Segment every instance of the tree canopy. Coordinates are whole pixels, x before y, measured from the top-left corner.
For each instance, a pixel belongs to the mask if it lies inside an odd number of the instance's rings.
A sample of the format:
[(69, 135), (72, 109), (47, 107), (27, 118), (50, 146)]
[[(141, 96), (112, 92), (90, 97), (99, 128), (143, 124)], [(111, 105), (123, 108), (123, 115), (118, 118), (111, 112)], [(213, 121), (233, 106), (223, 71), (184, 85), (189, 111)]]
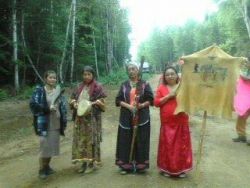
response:
[(162, 30), (156, 29), (152, 32), (150, 37), (140, 45), (138, 56), (145, 54), (147, 61), (156, 67), (156, 69), (161, 70), (166, 64), (170, 64), (177, 61), (181, 56), (190, 54), (205, 48), (211, 45), (216, 44), (228, 53), (234, 56), (249, 56), (250, 40), (248, 28), (250, 26), (248, 22), (250, 15), (250, 13), (245, 11), (250, 10), (249, 1), (239, 0), (229, 0), (225, 1), (220, 1), (219, 10), (213, 14), (207, 15), (205, 21), (201, 23), (191, 20), (187, 21), (185, 25), (181, 26), (169, 26)]
[(43, 76), (43, 72), (48, 69), (55, 69), (58, 73), (60, 82), (69, 82), (76, 81), (81, 75), (81, 71), (84, 65), (90, 65), (99, 70), (98, 73), (105, 75), (122, 66), (125, 61), (130, 58), (129, 52), (130, 44), (128, 37), (131, 29), (128, 22), (127, 10), (121, 8), (118, 0), (19, 0), (11, 0), (9, 1), (1, 0), (0, 17), (1, 28), (0, 33), (0, 59), (1, 63), (0, 70), (0, 85), (9, 84), (14, 86), (14, 78), (18, 78), (15, 86), (29, 84), (33, 84), (38, 81), (42, 82)]

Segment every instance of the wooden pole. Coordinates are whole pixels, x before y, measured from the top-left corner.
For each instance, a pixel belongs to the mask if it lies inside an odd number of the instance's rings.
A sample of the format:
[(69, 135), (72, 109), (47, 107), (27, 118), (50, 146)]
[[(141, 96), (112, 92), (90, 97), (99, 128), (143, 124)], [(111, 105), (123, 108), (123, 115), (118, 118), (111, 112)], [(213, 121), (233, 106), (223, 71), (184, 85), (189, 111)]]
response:
[(195, 177), (198, 179), (200, 179), (200, 165), (202, 158), (204, 150), (204, 146), (203, 148), (204, 143), (204, 139), (206, 131), (206, 125), (207, 115), (207, 111), (204, 111), (202, 123), (201, 130), (200, 138), (197, 152), (196, 168), (195, 173), (196, 171)]

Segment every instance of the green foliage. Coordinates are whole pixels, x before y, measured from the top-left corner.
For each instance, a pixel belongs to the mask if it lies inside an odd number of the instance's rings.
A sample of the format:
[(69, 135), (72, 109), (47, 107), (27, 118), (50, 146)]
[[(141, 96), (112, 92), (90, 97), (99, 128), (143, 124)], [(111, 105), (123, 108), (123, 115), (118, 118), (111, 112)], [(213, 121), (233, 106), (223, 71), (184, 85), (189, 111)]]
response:
[[(127, 73), (124, 69), (120, 69), (117, 71), (115, 71), (111, 74), (105, 76), (101, 76), (99, 79), (100, 82), (105, 85), (119, 85), (123, 82), (128, 79), (128, 77)], [(142, 78), (144, 80), (149, 80), (152, 76), (152, 74), (150, 73), (143, 73)]]
[(99, 79), (100, 82), (105, 85), (117, 85), (122, 84), (120, 83), (128, 79), (128, 76), (125, 70), (124, 72), (124, 69), (121, 69), (117, 71), (115, 71), (112, 73), (106, 76), (101, 76)]
[(25, 99), (29, 99), (31, 96), (34, 90), (34, 87), (24, 86), (26, 87), (22, 88), (20, 92), (17, 96), (18, 99), (24, 100)]
[(2, 101), (8, 98), (8, 94), (5, 90), (1, 89), (0, 90), (0, 101)]
[[(37, 81), (37, 76), (30, 63), (28, 56), (30, 57), (35, 67), (41, 75), (48, 69), (56, 70), (58, 73), (64, 49), (66, 52), (62, 69), (62, 73), (66, 83), (68, 82), (71, 74), (72, 36), (73, 32), (72, 15), (70, 18), (72, 0), (27, 0), (25, 1), (17, 1), (17, 24), (18, 62), (19, 83), (24, 83), (35, 84)], [(97, 62), (100, 75), (106, 74), (107, 62), (107, 52), (112, 54), (111, 70), (116, 66), (121, 68), (126, 59), (129, 59), (129, 51), (130, 43), (128, 37), (130, 30), (127, 10), (121, 8), (119, 4), (119, 0), (77, 0), (76, 5), (75, 40), (75, 46), (74, 57), (75, 61), (73, 73), (73, 81), (78, 79), (83, 66), (88, 65), (95, 65), (95, 54), (97, 57)], [(3, 1), (1, 5), (1, 9), (0, 13), (2, 28), (0, 32), (0, 41), (1, 45), (0, 54), (0, 85), (7, 84), (13, 85), (13, 79), (15, 76), (14, 68), (12, 43), (13, 39), (12, 34), (12, 29), (13, 25), (12, 18), (13, 1)], [(109, 41), (113, 48), (108, 51), (108, 45), (107, 32), (110, 37)], [(24, 48), (22, 33), (24, 34), (25, 42), (27, 47)], [(67, 26), (69, 22), (68, 38), (66, 41)], [(23, 92), (21, 98), (26, 98)]]
[(212, 45), (217, 44), (229, 54), (235, 56), (248, 56), (250, 45), (250, 41), (247, 29), (241, 12), (240, 5), (241, 7), (240, 1), (228, 0), (220, 3), (219, 11), (206, 16), (206, 19), (201, 23), (190, 20), (183, 26), (169, 26), (163, 30), (155, 29), (151, 35), (139, 48), (139, 56), (145, 55), (148, 62), (157, 70), (164, 67), (164, 64), (177, 62), (180, 57), (184, 55), (188, 55)]

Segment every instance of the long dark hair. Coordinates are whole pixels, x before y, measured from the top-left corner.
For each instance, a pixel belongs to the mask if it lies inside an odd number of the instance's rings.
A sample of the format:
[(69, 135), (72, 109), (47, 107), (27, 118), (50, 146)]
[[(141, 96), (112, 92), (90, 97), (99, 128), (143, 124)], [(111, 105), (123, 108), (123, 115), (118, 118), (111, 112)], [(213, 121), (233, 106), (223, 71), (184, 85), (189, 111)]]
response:
[(164, 70), (162, 76), (162, 82), (166, 85), (168, 85), (168, 83), (165, 77), (165, 74), (168, 69), (170, 69), (174, 70), (175, 74), (176, 72), (177, 78), (176, 83), (180, 82), (179, 81), (179, 77), (178, 72), (176, 68), (172, 66), (167, 66)]

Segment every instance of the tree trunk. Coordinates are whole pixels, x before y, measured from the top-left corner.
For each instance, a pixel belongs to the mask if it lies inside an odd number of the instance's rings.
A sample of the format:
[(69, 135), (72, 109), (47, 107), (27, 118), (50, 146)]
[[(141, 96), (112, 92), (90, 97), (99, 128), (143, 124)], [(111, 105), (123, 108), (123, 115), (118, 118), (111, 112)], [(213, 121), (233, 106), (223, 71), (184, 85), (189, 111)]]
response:
[(75, 54), (75, 27), (76, 11), (76, 0), (72, 0), (73, 10), (72, 25), (72, 46), (71, 61), (71, 67), (70, 78), (70, 82), (73, 83), (73, 76), (74, 70), (75, 58), (74, 54), (75, 56), (74, 52)]
[(107, 20), (106, 25), (106, 29), (107, 45), (107, 61), (108, 73), (112, 73), (113, 72), (112, 69), (112, 48), (111, 39), (110, 24), (110, 13), (108, 9), (108, 8), (107, 6), (106, 11), (107, 18), (106, 22)]
[(16, 10), (16, 0), (13, 0), (13, 7), (12, 20), (13, 24), (12, 22), (13, 30), (13, 60), (15, 65), (14, 76), (15, 74), (15, 79), (14, 83), (15, 87), (15, 91), (17, 94), (20, 88), (19, 79), (19, 72), (18, 57), (18, 53), (17, 36), (17, 18), (16, 13), (17, 15)]
[(94, 52), (95, 62), (96, 70), (97, 78), (99, 78), (99, 71), (98, 64), (97, 55), (96, 44), (95, 37), (95, 33), (93, 30), (93, 40)]
[(54, 5), (53, 0), (51, 0), (51, 29), (52, 35), (54, 32)]
[(71, 20), (72, 12), (73, 4), (71, 3), (70, 13), (69, 14), (67, 26), (66, 31), (65, 41), (64, 44), (64, 48), (61, 61), (59, 65), (59, 75), (60, 83), (64, 83), (63, 72), (63, 67), (66, 54), (67, 46), (68, 37), (69, 33), (69, 29)]
[(249, 14), (250, 4), (250, 0), (234, 0), (232, 1), (236, 7), (237, 8), (238, 8), (241, 13), (243, 17), (244, 22), (246, 26), (249, 38), (250, 40), (250, 22), (248, 14)]
[(23, 45), (25, 54), (27, 56), (28, 60), (31, 65), (32, 68), (37, 76), (41, 81), (42, 82), (44, 83), (44, 80), (43, 79), (36, 68), (27, 50), (27, 47), (25, 39), (24, 30), (24, 15), (22, 11), (22, 16), (21, 29), (21, 33)]
[(23, 74), (22, 81), (21, 85), (24, 86), (26, 85), (26, 74), (27, 68), (26, 64), (24, 64), (23, 69)]
[(248, 17), (250, 7), (249, 0), (242, 0), (241, 4), (242, 8), (242, 12), (244, 20), (248, 33), (249, 38), (250, 40), (250, 20), (249, 15)]

